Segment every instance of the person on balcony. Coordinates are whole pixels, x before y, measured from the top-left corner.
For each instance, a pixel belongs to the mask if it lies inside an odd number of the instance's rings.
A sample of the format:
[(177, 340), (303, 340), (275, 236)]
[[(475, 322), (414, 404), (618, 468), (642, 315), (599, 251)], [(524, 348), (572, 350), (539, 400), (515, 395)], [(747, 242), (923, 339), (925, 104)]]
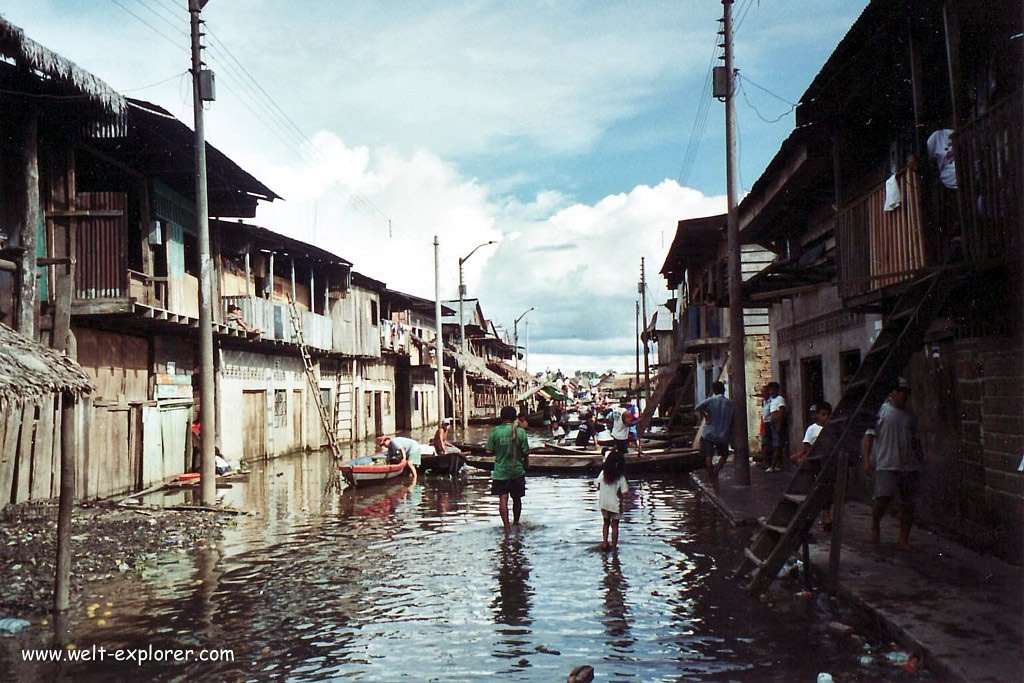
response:
[(242, 312), (240, 307), (232, 304), (228, 306), (226, 318), (228, 325), (235, 327), (249, 333), (257, 334), (261, 334), (262, 330), (248, 325), (244, 320)]

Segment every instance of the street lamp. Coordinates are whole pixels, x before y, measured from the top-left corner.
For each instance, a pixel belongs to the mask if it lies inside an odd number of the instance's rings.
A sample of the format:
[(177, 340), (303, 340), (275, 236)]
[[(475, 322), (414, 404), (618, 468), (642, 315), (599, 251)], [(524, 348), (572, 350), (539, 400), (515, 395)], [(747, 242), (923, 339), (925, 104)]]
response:
[(465, 292), (465, 286), (463, 280), (463, 265), (479, 248), (490, 245), (495, 244), (495, 239), (475, 246), (465, 257), (458, 258), (459, 272), (459, 317), (460, 339), (463, 369), (461, 383), (461, 423), (463, 436), (468, 428), (468, 416), (466, 410), (467, 405), (466, 396), (467, 385), (465, 364), (467, 355), (467, 347), (465, 334), (464, 315), (463, 311)]
[(518, 341), (518, 329), (517, 331), (518, 322), (524, 318), (527, 314), (535, 309), (535, 307), (531, 307), (522, 313), (514, 322), (514, 332), (515, 354), (515, 367), (518, 371), (519, 348)]

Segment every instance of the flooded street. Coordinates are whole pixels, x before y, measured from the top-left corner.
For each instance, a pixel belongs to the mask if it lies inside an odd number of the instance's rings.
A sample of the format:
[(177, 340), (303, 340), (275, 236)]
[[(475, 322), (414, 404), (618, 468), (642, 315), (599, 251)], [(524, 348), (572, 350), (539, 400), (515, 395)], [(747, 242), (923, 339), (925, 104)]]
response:
[[(322, 496), (330, 458), (314, 452), (280, 459), (254, 469), (248, 482), (223, 491), (227, 503), (254, 514), (240, 517), (214, 550), (163, 556), (155, 566), (109, 592), (113, 606), (103, 625), (80, 614), (71, 634), (77, 647), (227, 648), (234, 651), (234, 662), (139, 665), (123, 663), (27, 666), (17, 674), (23, 679), (98, 679), (118, 676), (223, 680), (479, 680), (558, 681), (580, 663), (594, 666), (597, 680), (814, 680), (819, 671), (856, 671), (858, 649), (835, 643), (825, 634), (827, 599), (799, 600), (788, 587), (772, 607), (744, 594), (725, 577), (737, 562), (742, 538), (682, 476), (633, 480), (617, 554), (595, 551), (601, 530), (595, 490), (586, 478), (529, 477), (521, 529), (507, 539), (502, 532), (487, 473), (469, 470), (456, 480), (427, 474), (413, 487), (405, 479), (389, 485)], [(83, 596), (74, 609), (80, 613), (89, 599)]]

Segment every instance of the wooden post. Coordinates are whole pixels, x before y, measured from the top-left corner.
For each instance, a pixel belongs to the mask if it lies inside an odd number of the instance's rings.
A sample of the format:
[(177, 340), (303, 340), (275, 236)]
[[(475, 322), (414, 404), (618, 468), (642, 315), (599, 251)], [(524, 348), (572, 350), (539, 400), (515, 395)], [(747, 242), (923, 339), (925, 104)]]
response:
[(244, 255), (244, 263), (246, 286), (246, 297), (253, 297), (253, 292), (251, 272), (251, 265), (250, 252), (247, 250)]
[(37, 147), (38, 129), (38, 120), (36, 112), (32, 111), (27, 114), (24, 122), (23, 145), (23, 179), (25, 187), (24, 204), (22, 208), (20, 245), (23, 250), (20, 264), (18, 290), (18, 311), (17, 330), (30, 339), (38, 339), (37, 292), (37, 238), (40, 216), (39, 176)]
[(838, 592), (838, 576), (841, 552), (843, 517), (843, 511), (845, 500), (848, 475), (849, 453), (844, 449), (840, 451), (833, 494), (832, 519), (832, 535), (830, 548), (828, 586), (829, 590), (833, 593)]
[(69, 392), (63, 392), (61, 402), (61, 466), (60, 493), (58, 509), (57, 544), (54, 602), (54, 611), (63, 612), (69, 607), (69, 587), (71, 563), (71, 548), (72, 516), (75, 493), (77, 442), (75, 395)]

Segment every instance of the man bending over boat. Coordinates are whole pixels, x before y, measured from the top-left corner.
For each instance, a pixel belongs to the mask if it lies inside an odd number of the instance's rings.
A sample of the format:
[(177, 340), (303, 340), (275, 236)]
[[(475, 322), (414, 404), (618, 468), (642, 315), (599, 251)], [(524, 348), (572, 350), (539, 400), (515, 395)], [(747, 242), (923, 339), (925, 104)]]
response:
[(378, 444), (387, 449), (388, 457), (388, 462), (400, 462), (403, 458), (407, 460), (408, 466), (412, 474), (412, 484), (417, 482), (417, 468), (421, 463), (422, 456), (420, 443), (410, 438), (384, 435), (378, 439)]
[[(492, 495), (499, 495), (499, 512), (506, 534), (512, 531), (512, 524), (519, 525), (522, 508), (522, 498), (525, 494), (525, 467), (524, 463), (529, 446), (526, 433), (516, 425), (517, 415), (515, 407), (505, 405), (500, 412), (501, 424), (491, 430), (486, 445), (486, 454), (494, 456), (494, 467), (492, 471)], [(510, 525), (508, 510), (508, 499), (511, 495), (513, 502), (513, 519)]]

